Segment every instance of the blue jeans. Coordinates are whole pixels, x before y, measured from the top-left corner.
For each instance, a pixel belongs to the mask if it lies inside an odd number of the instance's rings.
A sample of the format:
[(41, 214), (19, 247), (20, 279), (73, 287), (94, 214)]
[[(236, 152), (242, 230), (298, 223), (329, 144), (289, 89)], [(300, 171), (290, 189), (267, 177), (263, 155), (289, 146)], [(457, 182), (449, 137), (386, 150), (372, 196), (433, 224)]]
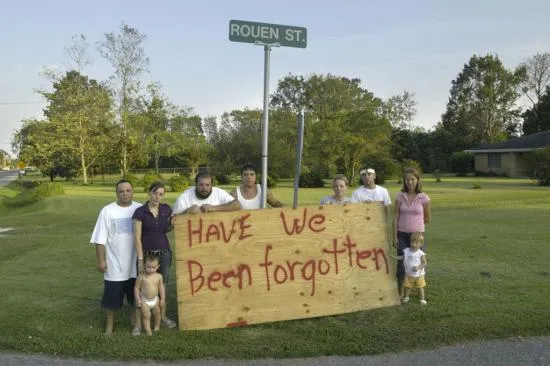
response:
[(165, 288), (165, 290), (168, 285), (169, 278), (169, 274), (172, 260), (172, 253), (170, 249), (163, 254), (159, 256), (159, 267), (158, 273), (159, 271), (162, 275)]

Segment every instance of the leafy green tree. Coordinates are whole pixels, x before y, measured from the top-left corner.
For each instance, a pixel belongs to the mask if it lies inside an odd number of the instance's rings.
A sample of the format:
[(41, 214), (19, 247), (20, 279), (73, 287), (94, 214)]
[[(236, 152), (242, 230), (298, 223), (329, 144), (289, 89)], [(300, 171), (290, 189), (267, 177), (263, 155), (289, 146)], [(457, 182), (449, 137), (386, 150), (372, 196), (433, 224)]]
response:
[(112, 32), (105, 34), (105, 40), (98, 44), (98, 52), (114, 67), (113, 89), (117, 98), (118, 111), (118, 115), (122, 130), (122, 135), (118, 145), (120, 147), (121, 169), (121, 174), (125, 174), (129, 167), (129, 161), (131, 156), (132, 148), (138, 149), (140, 144), (139, 135), (132, 127), (136, 125), (131, 123), (132, 107), (135, 102), (134, 100), (140, 88), (140, 77), (148, 70), (149, 60), (146, 56), (143, 46), (146, 36), (140, 33), (137, 29), (122, 23), (118, 34)]
[(550, 53), (546, 52), (544, 53), (538, 53), (522, 62), (518, 67), (518, 72), (523, 73), (525, 76), (521, 84), (521, 90), (530, 102), (531, 104), (528, 130), (532, 131), (531, 125), (541, 125), (541, 120), (536, 107), (542, 99), (547, 87), (550, 85)]
[(442, 126), (455, 137), (453, 143), (453, 150), (457, 151), (483, 143), (494, 143), (506, 139), (506, 126), (517, 123), (520, 110), (515, 108), (515, 104), (520, 94), (519, 86), (524, 77), (522, 70), (511, 71), (506, 69), (498, 57), (489, 54), (485, 56), (472, 56), (452, 84), (446, 111), (442, 117)]
[(539, 132), (550, 130), (550, 87), (547, 87), (545, 92), (534, 106), (523, 114), (523, 133), (527, 135)]
[(107, 145), (105, 139), (108, 130), (113, 121), (113, 117), (111, 113), (112, 103), (110, 92), (95, 80), (82, 75), (77, 71), (68, 71), (64, 77), (53, 84), (53, 92), (41, 92), (49, 104), (44, 110), (44, 114), (53, 127), (59, 147), (58, 152), (62, 150), (68, 154), (73, 154), (78, 157), (84, 184), (87, 184), (87, 169), (99, 155), (103, 154)]
[(402, 95), (396, 95), (389, 98), (382, 103), (382, 113), (391, 124), (393, 128), (406, 129), (412, 129), (410, 124), (414, 118), (417, 111), (416, 107), (415, 94), (405, 90)]
[(344, 172), (352, 179), (358, 174), (358, 168), (368, 152), (380, 148), (380, 153), (388, 152), (391, 129), (388, 121), (381, 113), (382, 101), (367, 90), (362, 88), (360, 79), (350, 79), (329, 74), (325, 75), (314, 74), (307, 77), (290, 75), (279, 81), (278, 88), (271, 98), (271, 106), (277, 111), (284, 111), (294, 113), (303, 109), (306, 114), (304, 144), (304, 170), (327, 176), (337, 171)]

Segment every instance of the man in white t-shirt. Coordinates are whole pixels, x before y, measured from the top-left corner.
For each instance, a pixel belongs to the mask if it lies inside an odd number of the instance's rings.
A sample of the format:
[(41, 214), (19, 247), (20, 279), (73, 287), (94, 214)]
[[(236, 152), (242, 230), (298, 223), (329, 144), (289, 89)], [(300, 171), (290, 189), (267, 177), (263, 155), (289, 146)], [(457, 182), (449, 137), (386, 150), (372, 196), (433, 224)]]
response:
[(351, 197), (352, 202), (368, 202), (379, 201), (383, 202), (385, 209), (385, 220), (387, 221), (390, 216), (390, 211), (391, 200), (388, 192), (386, 188), (379, 186), (375, 184), (376, 174), (374, 169), (369, 168), (367, 169), (362, 169), (360, 172), (360, 176), (362, 181), (364, 185), (356, 189), (353, 193)]
[(241, 209), (241, 205), (239, 201), (222, 189), (212, 186), (212, 176), (206, 172), (200, 172), (195, 178), (196, 186), (188, 189), (181, 194), (176, 201), (173, 207), (173, 215), (184, 214), (193, 214), (220, 211), (233, 211)]
[(137, 260), (134, 244), (132, 217), (136, 208), (141, 207), (139, 203), (133, 201), (133, 191), (131, 183), (125, 180), (120, 180), (116, 185), (117, 201), (105, 206), (100, 212), (90, 242), (95, 245), (97, 267), (100, 273), (104, 273), (104, 291), (101, 303), (106, 312), (106, 325), (105, 334), (111, 334), (113, 330), (115, 311), (122, 307), (125, 295), (131, 307), (133, 329), (141, 328), (141, 319), (134, 306), (134, 286), (137, 274), (136, 260)]

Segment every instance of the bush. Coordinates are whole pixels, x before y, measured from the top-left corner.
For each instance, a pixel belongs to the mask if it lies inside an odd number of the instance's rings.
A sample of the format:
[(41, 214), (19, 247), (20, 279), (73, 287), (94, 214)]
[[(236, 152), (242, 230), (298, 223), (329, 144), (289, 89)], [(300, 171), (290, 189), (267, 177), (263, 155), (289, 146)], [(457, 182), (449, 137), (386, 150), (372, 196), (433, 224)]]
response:
[(41, 199), (47, 197), (58, 195), (64, 195), (64, 190), (63, 185), (57, 182), (43, 182), (36, 187), (33, 194), (37, 199)]
[(299, 187), (302, 188), (319, 188), (324, 187), (324, 182), (320, 173), (316, 172), (309, 172), (307, 173), (303, 173), (300, 175), (299, 182)]
[(230, 183), (230, 180), (228, 175), (224, 174), (218, 174), (220, 175), (216, 175), (216, 180), (218, 185), (219, 184), (226, 185)]
[(168, 183), (172, 192), (182, 192), (189, 187), (189, 183), (188, 179), (184, 176), (178, 175), (176, 175), (169, 178)]
[(462, 152), (456, 152), (451, 155), (450, 159), (451, 171), (458, 176), (467, 176), (467, 174), (473, 171), (474, 167), (474, 156), (472, 153)]
[[(270, 188), (274, 188), (277, 184), (278, 182), (276, 178), (275, 177), (268, 174), (267, 179), (267, 187)], [(256, 183), (261, 184), (261, 175), (257, 175)]]
[(162, 176), (158, 173), (155, 171), (148, 171), (143, 177), (140, 183), (144, 187), (144, 191), (146, 192), (151, 184), (158, 181), (162, 181)]
[(481, 189), (482, 187), (480, 183), (475, 183), (472, 185), (472, 189)]
[(439, 169), (435, 169), (433, 172), (433, 176), (435, 177), (436, 181), (436, 183), (440, 183), (442, 182), (441, 177), (441, 171)]
[(121, 179), (128, 180), (126, 181), (130, 182), (133, 187), (136, 187), (138, 184), (138, 179), (135, 175), (130, 173), (126, 173)]
[(524, 159), (530, 178), (536, 179), (539, 185), (546, 186), (550, 186), (550, 147), (549, 147), (542, 150), (538, 150), (531, 153), (525, 155)]

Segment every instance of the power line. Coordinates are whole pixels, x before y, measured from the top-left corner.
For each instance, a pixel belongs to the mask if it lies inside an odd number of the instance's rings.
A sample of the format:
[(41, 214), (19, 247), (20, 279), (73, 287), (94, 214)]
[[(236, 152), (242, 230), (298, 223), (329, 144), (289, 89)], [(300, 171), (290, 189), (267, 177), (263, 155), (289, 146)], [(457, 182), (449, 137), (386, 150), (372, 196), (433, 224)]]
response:
[(0, 105), (18, 105), (35, 104), (44, 104), (47, 102), (42, 102), (35, 101), (31, 102), (0, 102)]

